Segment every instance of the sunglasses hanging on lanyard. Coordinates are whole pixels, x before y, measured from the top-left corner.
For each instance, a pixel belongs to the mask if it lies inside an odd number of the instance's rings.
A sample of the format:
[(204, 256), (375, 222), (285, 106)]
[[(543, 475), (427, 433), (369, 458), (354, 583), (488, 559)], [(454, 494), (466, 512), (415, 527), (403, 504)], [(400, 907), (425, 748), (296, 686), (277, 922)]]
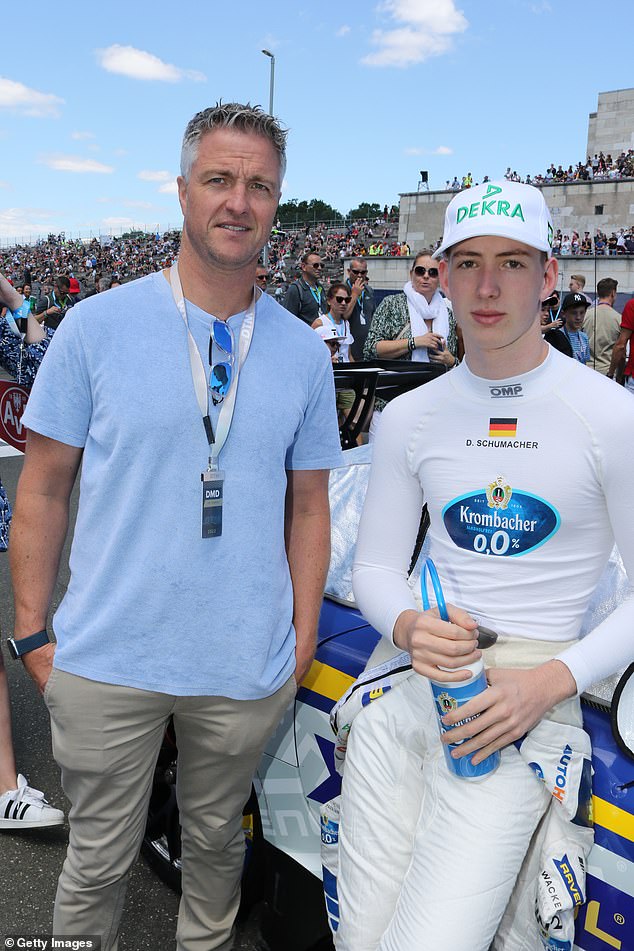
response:
[[(256, 300), (262, 293), (260, 289), (255, 288), (240, 331), (237, 355), (232, 331), (226, 323), (213, 318), (209, 344), (210, 369), (209, 378), (189, 326), (185, 302), (178, 271), (178, 264), (176, 260), (170, 270), (170, 283), (175, 304), (185, 324), (193, 383), (209, 447), (208, 468), (201, 473), (202, 491), (202, 508), (201, 529), (203, 539), (222, 536), (222, 513), (225, 490), (225, 473), (219, 468), (218, 460), (228, 436), (232, 422), (240, 371), (247, 357), (252, 340), (255, 320)], [(209, 395), (214, 406), (221, 405), (215, 433), (209, 413)], [(214, 364), (212, 360), (214, 342), (223, 359)]]

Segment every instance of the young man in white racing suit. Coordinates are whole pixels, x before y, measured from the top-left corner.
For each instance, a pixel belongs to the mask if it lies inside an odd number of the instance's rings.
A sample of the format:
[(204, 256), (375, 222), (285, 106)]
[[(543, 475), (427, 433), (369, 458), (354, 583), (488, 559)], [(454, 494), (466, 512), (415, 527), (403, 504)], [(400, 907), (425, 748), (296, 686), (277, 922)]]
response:
[[(634, 577), (634, 518), (627, 486), (634, 463), (634, 444), (621, 438), (625, 426), (634, 426), (634, 410), (624, 391), (549, 347), (540, 333), (540, 304), (556, 287), (558, 267), (551, 255), (552, 223), (540, 190), (514, 182), (488, 183), (455, 196), (447, 208), (440, 266), (441, 281), (463, 333), (467, 359), (456, 370), (391, 402), (382, 416), (357, 546), (353, 577), (355, 597), (366, 619), (400, 650), (409, 651), (415, 674), (361, 712), (352, 725), (344, 775), (339, 850), (340, 920), (337, 951), (407, 951), (450, 946), (453, 951), (487, 951), (494, 939), (533, 835), (552, 796), (519, 755), (514, 743), (547, 717), (567, 729), (582, 724), (578, 695), (594, 682), (632, 661), (633, 593), (583, 641), (578, 636), (585, 609), (616, 540), (630, 578)], [(488, 689), (445, 717), (446, 727), (461, 722), (441, 740), (428, 678), (447, 683), (469, 677), (456, 669), (480, 658), (475, 635), (478, 621), (501, 634), (494, 656), (486, 655)], [(448, 605), (450, 622), (442, 621), (436, 608), (420, 613), (406, 579), (424, 501), (431, 512), (430, 549)], [(474, 765), (500, 749), (500, 766), (475, 782), (450, 774), (441, 743), (464, 741), (452, 756), (469, 757)], [(533, 951), (540, 939), (517, 931), (505, 938), (505, 949)]]

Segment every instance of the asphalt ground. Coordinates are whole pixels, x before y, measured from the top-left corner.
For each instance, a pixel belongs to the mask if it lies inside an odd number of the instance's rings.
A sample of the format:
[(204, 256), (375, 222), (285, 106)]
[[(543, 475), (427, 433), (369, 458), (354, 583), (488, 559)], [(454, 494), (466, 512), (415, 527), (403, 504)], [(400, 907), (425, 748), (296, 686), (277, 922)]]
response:
[[(68, 833), (67, 823), (61, 828), (0, 833), (0, 951), (5, 947), (4, 936), (22, 934), (42, 937), (51, 933), (53, 908), (57, 880), (65, 855)], [(50, 803), (68, 812), (68, 804), (61, 789), (59, 771), (51, 752), (50, 729), (46, 707), (21, 665), (9, 657), (5, 644), (7, 633), (12, 632), (13, 612), (8, 557), (0, 553), (0, 621), (3, 633), (2, 646), (10, 687), (15, 751), (18, 771), (23, 773), (33, 787), (43, 790)], [(120, 932), (119, 951), (168, 951), (174, 948), (179, 897), (162, 883), (141, 855), (132, 869)], [(10, 500), (14, 500), (23, 456), (0, 458), (0, 472)], [(239, 928), (235, 951), (255, 951), (257, 935), (257, 912), (247, 924)], [(68, 554), (70, 545), (67, 539), (52, 607), (59, 605), (68, 581)], [(70, 539), (76, 513), (78, 494), (77, 487), (72, 498)]]

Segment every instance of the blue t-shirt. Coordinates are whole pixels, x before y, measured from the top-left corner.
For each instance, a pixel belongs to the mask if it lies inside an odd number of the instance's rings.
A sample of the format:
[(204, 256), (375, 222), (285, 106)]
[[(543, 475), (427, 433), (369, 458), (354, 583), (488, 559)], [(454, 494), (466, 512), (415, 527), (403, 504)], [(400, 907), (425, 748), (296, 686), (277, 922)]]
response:
[[(201, 539), (201, 473), (207, 466), (208, 446), (192, 380), (185, 328), (164, 275), (155, 274), (76, 304), (57, 330), (32, 391), (24, 417), (25, 426), (48, 437), (84, 449), (78, 513), (70, 558), (71, 582), (54, 619), (57, 668), (91, 679), (179, 695), (222, 695), (245, 700), (269, 695), (281, 686), (294, 670), (293, 595), (284, 542), (285, 469), (328, 469), (341, 461), (330, 355), (317, 335), (264, 294), (258, 303), (251, 347), (240, 375), (232, 427), (219, 461), (225, 475), (222, 537)], [(188, 302), (189, 325), (207, 367), (210, 316)], [(237, 341), (244, 313), (228, 319)]]
[(587, 335), (584, 331), (570, 331), (564, 328), (564, 332), (571, 345), (573, 353), (573, 357), (583, 364), (587, 364), (591, 356), (590, 352), (589, 339)]

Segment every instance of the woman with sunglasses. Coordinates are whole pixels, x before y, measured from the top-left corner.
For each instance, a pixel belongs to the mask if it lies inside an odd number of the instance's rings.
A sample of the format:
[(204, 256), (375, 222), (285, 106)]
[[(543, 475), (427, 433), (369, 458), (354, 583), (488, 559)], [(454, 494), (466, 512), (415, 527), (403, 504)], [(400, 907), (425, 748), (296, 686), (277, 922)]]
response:
[(351, 333), (349, 323), (344, 316), (351, 299), (349, 287), (345, 283), (335, 282), (328, 288), (327, 297), (328, 313), (316, 318), (311, 326), (314, 330), (321, 326), (331, 326), (336, 330), (339, 341), (339, 362), (355, 362), (350, 349), (355, 340)]
[(364, 348), (364, 359), (400, 359), (444, 364), (448, 370), (458, 363), (458, 342), (455, 322), (449, 305), (440, 293), (437, 264), (425, 250), (417, 255), (410, 273), (410, 280), (404, 285), (403, 293), (387, 296), (381, 303), (374, 314)]

